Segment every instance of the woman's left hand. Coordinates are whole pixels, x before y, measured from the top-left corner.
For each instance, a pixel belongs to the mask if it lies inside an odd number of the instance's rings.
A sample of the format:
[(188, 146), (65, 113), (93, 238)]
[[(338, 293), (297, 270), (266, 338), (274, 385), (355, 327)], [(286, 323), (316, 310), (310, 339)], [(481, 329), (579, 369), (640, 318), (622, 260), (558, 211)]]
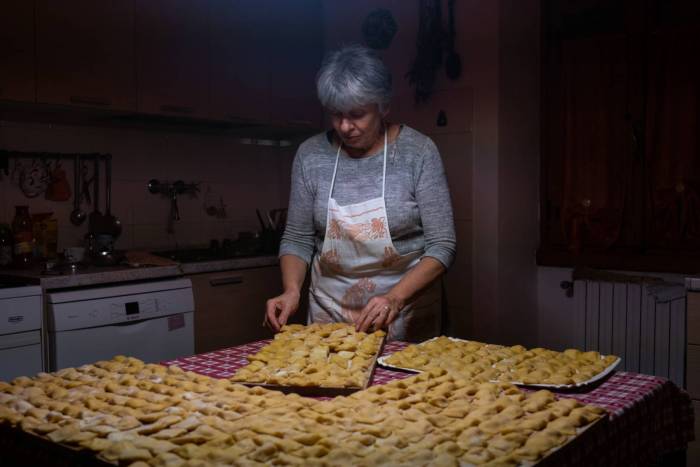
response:
[(372, 327), (376, 330), (387, 327), (396, 319), (402, 306), (397, 299), (388, 295), (379, 295), (371, 298), (360, 314), (359, 318), (355, 322), (357, 331), (366, 332)]

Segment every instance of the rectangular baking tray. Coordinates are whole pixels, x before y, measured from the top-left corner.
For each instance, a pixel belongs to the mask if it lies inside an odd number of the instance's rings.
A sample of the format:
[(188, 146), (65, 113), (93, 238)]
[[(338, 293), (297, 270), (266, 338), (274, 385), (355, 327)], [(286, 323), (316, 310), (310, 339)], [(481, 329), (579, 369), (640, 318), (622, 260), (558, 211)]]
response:
[[(609, 419), (607, 414), (602, 416), (597, 420), (582, 428), (577, 429), (576, 435), (570, 438), (563, 444), (553, 448), (544, 455), (539, 461), (523, 463), (517, 467), (527, 467), (531, 466), (544, 467), (555, 467), (568, 464), (570, 461), (572, 445), (574, 443), (581, 445), (586, 444), (595, 444), (600, 432), (608, 427)], [(579, 459), (583, 461), (592, 460), (585, 457), (585, 452), (582, 450), (584, 456)]]
[(48, 437), (25, 431), (19, 426), (13, 426), (8, 423), (0, 423), (0, 452), (2, 452), (2, 465), (24, 465), (31, 466), (48, 465), (60, 467), (113, 467), (117, 464), (98, 457), (97, 453), (85, 448), (52, 442)]
[(278, 385), (265, 383), (245, 382), (237, 381), (236, 383), (251, 387), (262, 387), (266, 389), (278, 391), (285, 393), (295, 393), (301, 396), (310, 397), (326, 397), (347, 396), (357, 392), (368, 388), (371, 384), (378, 361), (383, 351), (386, 340), (386, 336), (384, 336), (367, 372), (368, 376), (365, 381), (364, 385), (360, 387), (333, 387), (311, 386), (300, 386)]
[[(607, 377), (610, 373), (614, 371), (621, 361), (619, 357), (601, 372), (589, 379), (585, 381), (578, 383), (566, 385), (544, 384), (527, 384), (523, 382), (515, 381), (502, 381), (512, 384), (522, 386), (542, 388), (553, 389), (575, 389), (591, 385)], [(393, 354), (384, 356), (378, 358), (378, 362), (381, 366), (389, 369), (418, 373), (423, 372), (420, 370), (397, 366), (389, 364), (386, 360)], [(449, 337), (450, 340), (457, 342), (471, 342), (467, 340)], [(434, 340), (438, 338), (433, 338), (417, 345), (421, 345)], [(495, 380), (491, 380), (491, 382), (502, 382)]]
[[(94, 452), (90, 450), (52, 442), (48, 438), (32, 433), (24, 431), (18, 426), (0, 423), (0, 447), (3, 453), (3, 461), (11, 465), (49, 465), (61, 467), (113, 467), (118, 464), (101, 458)], [(608, 416), (604, 416), (583, 428), (578, 429), (576, 435), (570, 438), (562, 445), (551, 449), (538, 461), (525, 461), (517, 467), (529, 467), (533, 466), (544, 467), (561, 465), (568, 456), (569, 446), (573, 443), (587, 443), (592, 442), (598, 431), (608, 424)]]

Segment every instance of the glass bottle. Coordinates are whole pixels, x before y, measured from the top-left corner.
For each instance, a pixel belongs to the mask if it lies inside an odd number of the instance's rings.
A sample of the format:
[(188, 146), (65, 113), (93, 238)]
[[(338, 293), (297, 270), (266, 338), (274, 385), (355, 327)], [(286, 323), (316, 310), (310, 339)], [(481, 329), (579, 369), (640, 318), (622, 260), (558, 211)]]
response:
[(4, 223), (0, 223), (0, 267), (6, 267), (10, 266), (12, 262), (13, 250), (13, 239), (12, 232), (8, 224)]
[(16, 206), (16, 210), (12, 225), (13, 235), (13, 243), (14, 265), (18, 267), (26, 267), (32, 264), (33, 248), (33, 230), (31, 218), (29, 212), (28, 206)]

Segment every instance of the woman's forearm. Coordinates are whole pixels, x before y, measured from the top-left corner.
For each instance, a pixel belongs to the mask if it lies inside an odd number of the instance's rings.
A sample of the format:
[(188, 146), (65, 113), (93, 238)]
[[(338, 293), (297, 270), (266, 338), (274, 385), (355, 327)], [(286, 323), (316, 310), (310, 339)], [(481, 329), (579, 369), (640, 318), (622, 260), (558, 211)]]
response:
[(425, 288), (447, 271), (441, 262), (431, 257), (424, 257), (417, 265), (406, 273), (403, 277), (387, 294), (398, 306), (399, 311), (419, 292)]
[(280, 263), (283, 289), (284, 293), (295, 293), (299, 294), (307, 273), (307, 263), (299, 257), (295, 255), (284, 255), (280, 257)]

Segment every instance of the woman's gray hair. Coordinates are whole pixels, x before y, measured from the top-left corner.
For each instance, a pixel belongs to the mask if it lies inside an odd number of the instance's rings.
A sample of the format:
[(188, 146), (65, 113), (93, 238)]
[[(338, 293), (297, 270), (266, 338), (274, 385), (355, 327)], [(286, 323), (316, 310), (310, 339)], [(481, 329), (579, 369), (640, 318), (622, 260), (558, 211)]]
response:
[(391, 73), (387, 67), (373, 50), (359, 45), (350, 45), (332, 52), (326, 56), (317, 75), (317, 92), (319, 100), (325, 108), (334, 111), (347, 112), (353, 109), (370, 104), (378, 104), (380, 111), (386, 110), (391, 99), (392, 87)]

